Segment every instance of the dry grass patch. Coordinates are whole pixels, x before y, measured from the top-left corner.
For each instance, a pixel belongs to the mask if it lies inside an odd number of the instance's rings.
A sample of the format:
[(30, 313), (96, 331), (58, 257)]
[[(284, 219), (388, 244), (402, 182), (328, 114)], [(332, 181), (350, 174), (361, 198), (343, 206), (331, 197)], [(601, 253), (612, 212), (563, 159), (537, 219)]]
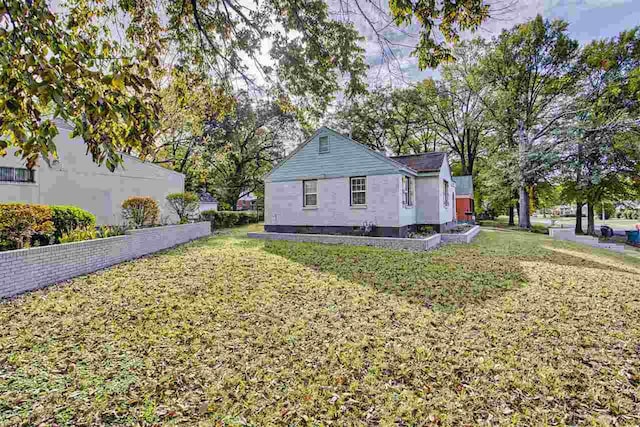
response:
[(0, 306), (0, 424), (117, 425), (361, 425), (570, 424), (633, 425), (640, 423), (640, 312), (639, 263), (627, 258), (523, 233), (483, 232), (475, 244), (418, 254), (369, 248), (251, 241), (234, 234), (215, 237), (24, 296)]

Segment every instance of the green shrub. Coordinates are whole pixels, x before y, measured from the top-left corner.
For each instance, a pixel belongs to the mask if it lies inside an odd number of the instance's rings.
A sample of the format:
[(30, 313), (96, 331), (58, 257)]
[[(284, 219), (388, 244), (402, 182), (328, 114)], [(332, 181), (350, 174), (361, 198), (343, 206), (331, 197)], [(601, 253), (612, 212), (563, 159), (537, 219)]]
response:
[(81, 241), (96, 239), (97, 235), (95, 228), (91, 227), (80, 227), (63, 234), (60, 239), (60, 243), (67, 243)]
[(95, 226), (96, 219), (94, 215), (89, 212), (74, 206), (51, 206), (52, 214), (52, 219), (55, 228), (54, 235), (56, 242), (59, 242), (63, 234), (67, 234), (79, 228), (89, 228)]
[(123, 235), (126, 233), (127, 228), (124, 226), (100, 226), (96, 228), (96, 238), (105, 238)]
[(126, 198), (126, 200), (122, 203), (122, 216), (131, 226), (138, 228), (145, 226), (153, 225), (157, 222), (159, 215), (159, 210), (157, 202), (152, 197), (137, 196)]
[(236, 226), (259, 222), (259, 217), (255, 212), (237, 211), (222, 211), (210, 210), (201, 212), (201, 216), (204, 220), (211, 221), (215, 228), (230, 228)]
[(28, 247), (34, 235), (39, 234), (47, 236), (53, 233), (54, 229), (54, 225), (52, 221), (52, 212), (50, 207), (43, 205), (15, 203), (9, 203), (5, 204), (0, 204), (0, 249), (7, 250)]
[(186, 223), (191, 215), (192, 217), (199, 207), (199, 197), (195, 193), (189, 192), (185, 192), (183, 193), (175, 193), (169, 194), (166, 198), (172, 210), (176, 213), (180, 220), (180, 223)]

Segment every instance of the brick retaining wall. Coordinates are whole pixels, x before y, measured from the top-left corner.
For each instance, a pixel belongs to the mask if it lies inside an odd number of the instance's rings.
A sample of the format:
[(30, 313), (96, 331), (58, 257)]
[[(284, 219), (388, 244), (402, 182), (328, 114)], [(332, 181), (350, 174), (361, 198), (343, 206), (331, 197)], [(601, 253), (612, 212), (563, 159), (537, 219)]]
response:
[(432, 249), (436, 247), (440, 244), (440, 235), (438, 234), (425, 239), (382, 237), (355, 236), (343, 235), (312, 234), (292, 233), (260, 232), (251, 232), (247, 234), (249, 238), (255, 238), (267, 240), (285, 240), (299, 242), (305, 242), (331, 244), (342, 244), (362, 246), (372, 246), (393, 249), (400, 249), (418, 251), (422, 251)]
[(127, 235), (106, 238), (2, 252), (0, 252), (0, 298), (12, 296), (49, 285), (81, 275), (88, 274), (107, 267), (181, 244), (210, 234), (210, 222), (200, 222), (198, 223), (167, 226), (127, 231)]

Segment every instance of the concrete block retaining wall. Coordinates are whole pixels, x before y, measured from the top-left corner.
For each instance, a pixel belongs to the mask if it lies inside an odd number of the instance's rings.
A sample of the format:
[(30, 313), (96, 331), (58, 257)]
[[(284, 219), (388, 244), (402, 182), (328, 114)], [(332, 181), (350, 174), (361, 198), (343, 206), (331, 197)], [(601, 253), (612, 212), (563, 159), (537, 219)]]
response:
[(469, 230), (465, 233), (459, 234), (442, 234), (442, 243), (463, 243), (467, 244), (471, 243), (480, 232), (480, 226), (476, 225)]
[(0, 298), (9, 297), (46, 286), (84, 274), (88, 274), (107, 267), (181, 244), (210, 234), (210, 222), (200, 222), (198, 223), (167, 226), (127, 231), (126, 235), (107, 238), (2, 252), (0, 252)]
[(598, 238), (596, 237), (584, 235), (576, 235), (574, 228), (549, 228), (549, 234), (552, 239), (569, 241), (586, 245), (596, 248), (605, 249), (621, 253), (625, 251), (625, 246), (613, 243), (605, 242), (600, 242)]
[(390, 237), (372, 237), (362, 236), (332, 235), (312, 234), (290, 233), (257, 232), (255, 233), (248, 233), (248, 237), (269, 240), (286, 240), (290, 241), (332, 244), (344, 244), (362, 246), (371, 246), (394, 249), (400, 249), (416, 251), (422, 251), (436, 248), (440, 243), (440, 235), (437, 234), (426, 239), (396, 238)]

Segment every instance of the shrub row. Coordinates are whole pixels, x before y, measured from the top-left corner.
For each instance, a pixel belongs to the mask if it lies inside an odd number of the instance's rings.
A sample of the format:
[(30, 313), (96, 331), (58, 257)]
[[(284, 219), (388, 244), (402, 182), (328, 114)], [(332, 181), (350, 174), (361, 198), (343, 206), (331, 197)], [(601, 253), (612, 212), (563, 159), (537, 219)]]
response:
[(62, 242), (63, 237), (77, 230), (95, 228), (96, 217), (85, 210), (72, 206), (51, 206), (34, 204), (14, 203), (0, 204), (0, 250), (20, 249), (32, 245), (45, 245)]
[(201, 216), (203, 220), (211, 221), (215, 228), (226, 228), (259, 222), (260, 217), (256, 212), (238, 211), (223, 211), (209, 210), (201, 212)]
[(639, 220), (640, 218), (640, 209), (632, 209), (626, 208), (628, 209), (621, 210), (616, 212), (616, 218), (621, 219)]

